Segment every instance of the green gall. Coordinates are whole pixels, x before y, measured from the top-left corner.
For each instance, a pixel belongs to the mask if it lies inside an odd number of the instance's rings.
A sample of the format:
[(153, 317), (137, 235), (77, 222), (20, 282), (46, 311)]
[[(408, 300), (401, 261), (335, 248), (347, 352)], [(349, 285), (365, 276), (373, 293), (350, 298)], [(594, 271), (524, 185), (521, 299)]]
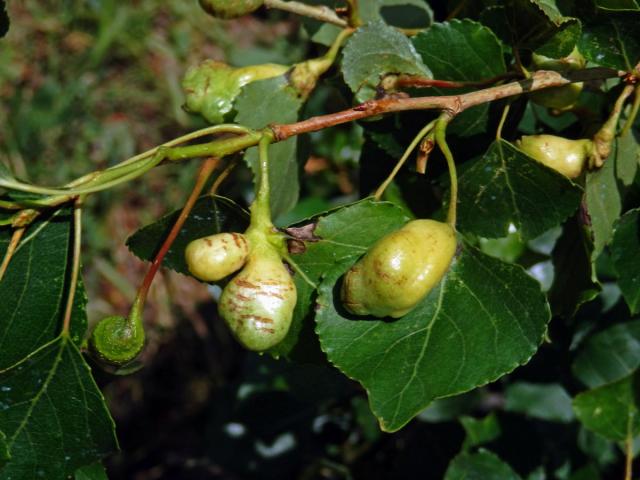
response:
[(245, 263), (249, 253), (249, 242), (243, 234), (235, 233), (221, 233), (197, 239), (189, 243), (185, 250), (185, 259), (190, 273), (195, 277), (206, 282), (214, 282), (224, 278), (240, 269)]
[[(539, 90), (530, 94), (530, 98), (533, 102), (545, 107), (562, 111), (570, 109), (576, 104), (583, 89), (583, 82), (577, 82), (571, 84)], [(584, 68), (586, 64), (586, 60), (575, 47), (572, 52), (566, 57), (559, 59), (555, 59), (535, 54), (532, 55), (532, 67), (536, 70), (550, 70), (560, 72), (567, 72)]]
[(224, 116), (232, 110), (234, 102), (244, 86), (254, 81), (275, 77), (283, 74), (289, 70), (288, 66), (273, 64), (265, 64), (236, 68), (230, 66), (222, 62), (207, 60), (200, 64), (188, 69), (182, 82), (182, 87), (186, 96), (185, 109), (190, 112), (199, 114), (212, 124), (218, 124), (224, 122)]
[(219, 301), (219, 312), (234, 336), (245, 348), (254, 351), (264, 351), (273, 347), (283, 340), (289, 331), (297, 298), (296, 288), (292, 278), (276, 249), (267, 242), (253, 245), (252, 251), (244, 268), (226, 286)]
[(577, 178), (582, 172), (585, 166), (586, 161), (593, 149), (593, 141), (586, 139), (572, 140), (553, 135), (544, 134), (540, 135), (524, 136), (520, 140), (516, 141), (516, 146), (523, 152), (532, 158), (562, 174), (569, 178)]
[(145, 340), (145, 334), (140, 316), (132, 313), (129, 319), (122, 316), (111, 316), (104, 318), (98, 322), (93, 331), (89, 340), (89, 345), (92, 352), (101, 360), (109, 364), (118, 366), (127, 364), (136, 358), (143, 348)]
[(350, 312), (357, 315), (371, 315), (377, 317), (402, 317), (414, 308), (439, 282), (448, 269), (456, 250), (457, 245), (455, 231), (448, 224), (432, 220), (423, 219), (409, 222), (402, 228), (385, 236), (373, 245), (364, 256), (348, 271), (343, 280), (341, 291), (341, 297), (344, 307)]
[(246, 15), (256, 10), (263, 4), (263, 0), (199, 0), (200, 7), (213, 17), (224, 19), (232, 19)]

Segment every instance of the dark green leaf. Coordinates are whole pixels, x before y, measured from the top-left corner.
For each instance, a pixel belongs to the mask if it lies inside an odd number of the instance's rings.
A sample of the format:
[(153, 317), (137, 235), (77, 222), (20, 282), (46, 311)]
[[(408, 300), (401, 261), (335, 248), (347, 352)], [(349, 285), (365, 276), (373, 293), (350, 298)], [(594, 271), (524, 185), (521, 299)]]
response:
[(622, 202), (615, 173), (615, 168), (617, 156), (617, 142), (614, 142), (611, 154), (599, 170), (587, 172), (586, 181), (586, 204), (591, 224), (591, 228), (594, 241), (592, 260), (597, 258), (611, 239), (614, 223), (621, 214)]
[(617, 381), (579, 394), (574, 398), (573, 405), (577, 417), (585, 427), (611, 440), (618, 441), (623, 441), (629, 436), (636, 436), (640, 431), (640, 416), (637, 409), (638, 393), (638, 381), (637, 374), (632, 374)]
[(625, 323), (611, 327), (590, 337), (581, 348), (573, 364), (574, 375), (581, 381), (590, 388), (598, 387), (607, 383), (611, 383), (629, 375), (640, 366), (640, 320)]
[(554, 58), (561, 58), (568, 55), (574, 47), (580, 36), (581, 30), (581, 22), (575, 18), (563, 16), (553, 3), (542, 0), (508, 0), (503, 7), (493, 7), (483, 14), (482, 21), (494, 30), (507, 45), (513, 45), (517, 48), (531, 50), (543, 55)]
[[(38, 348), (54, 339), (60, 331), (67, 300), (71, 222), (71, 218), (68, 210), (61, 210), (51, 215), (37, 219), (28, 229), (10, 261), (9, 266), (0, 284), (0, 369), (11, 366)], [(75, 300), (71, 326), (72, 339), (79, 344), (82, 340), (86, 329), (86, 295), (80, 282)], [(13, 231), (7, 227), (0, 231), (0, 252), (4, 255)]]
[(379, 9), (380, 15), (387, 24), (400, 28), (415, 29), (420, 29), (428, 27), (433, 22), (433, 13), (429, 6), (422, 0), (379, 0), (380, 7)]
[(11, 456), (10, 454), (6, 436), (1, 430), (0, 433), (0, 469), (10, 460)]
[(94, 463), (94, 464), (83, 467), (77, 470), (75, 474), (75, 480), (108, 480), (108, 478), (104, 466), (100, 463)]
[(618, 284), (627, 303), (632, 314), (640, 313), (640, 209), (636, 209), (626, 213), (617, 221), (613, 238), (610, 248), (612, 261), (617, 272), (619, 280)]
[(565, 223), (562, 234), (554, 247), (552, 254), (555, 275), (549, 294), (549, 299), (554, 314), (572, 317), (580, 306), (596, 297), (601, 289), (596, 277), (595, 267), (592, 261), (593, 243), (590, 237), (590, 232), (578, 218), (572, 218)]
[(586, 59), (597, 65), (629, 71), (635, 66), (640, 59), (640, 39), (637, 33), (637, 26), (640, 22), (640, 15), (635, 13), (623, 13), (596, 17), (596, 21), (591, 24), (585, 25), (583, 33), (578, 45), (579, 49)]
[(509, 230), (509, 225), (513, 223), (523, 239), (530, 239), (561, 223), (579, 207), (582, 192), (580, 188), (565, 177), (528, 157), (513, 145), (503, 140), (498, 140), (491, 145), (483, 157), (476, 160), (460, 177), (458, 214), (460, 230), (491, 238), (505, 237)]
[(514, 472), (508, 464), (504, 463), (501, 459), (491, 452), (483, 449), (474, 454), (463, 453), (454, 458), (450, 464), (445, 476), (443, 480), (521, 480), (521, 477)]
[[(506, 68), (500, 44), (494, 33), (488, 28), (474, 21), (466, 19), (435, 24), (415, 37), (413, 43), (417, 51), (431, 71), (434, 78), (455, 81), (476, 81), (492, 78), (505, 72)], [(468, 110), (457, 116), (449, 129), (450, 132), (462, 135), (470, 135), (482, 132), (487, 128), (489, 105), (484, 104)], [(434, 89), (438, 94), (452, 94), (451, 90), (445, 91)]]
[(597, 7), (604, 10), (621, 11), (636, 11), (640, 10), (640, 6), (636, 0), (594, 0)]
[(631, 129), (623, 136), (617, 138), (616, 176), (621, 181), (623, 185), (628, 186), (632, 184), (635, 178), (640, 162), (640, 146)]
[(410, 312), (402, 318), (392, 321), (370, 317), (354, 317), (346, 314), (339, 301), (340, 277), (355, 261), (359, 251), (353, 248), (350, 259), (326, 273), (320, 288), (316, 314), (317, 330), (322, 347), (331, 362), (348, 376), (357, 380), (367, 389), (372, 410), (378, 418), (383, 430), (397, 431), (434, 399), (461, 393), (494, 380), (529, 360), (542, 340), (550, 316), (546, 302), (537, 282), (528, 276), (521, 267), (503, 263), (465, 245), (440, 283)]
[(571, 402), (571, 398), (560, 384), (536, 384), (524, 382), (516, 382), (508, 386), (505, 392), (505, 410), (524, 414), (530, 417), (545, 420), (566, 423), (571, 422), (574, 417)]
[[(189, 274), (184, 258), (184, 250), (189, 242), (198, 238), (222, 232), (244, 232), (248, 226), (248, 214), (235, 203), (223, 197), (206, 195), (198, 199), (177, 237), (165, 257), (162, 265), (184, 274)], [(149, 261), (153, 259), (179, 215), (181, 210), (177, 210), (142, 228), (128, 238), (127, 245), (132, 252), (141, 259)]]
[[(401, 209), (387, 202), (375, 202), (365, 200), (322, 215), (310, 222), (316, 225), (312, 235), (319, 240), (306, 243), (306, 252), (293, 256), (293, 260), (312, 282), (318, 283), (324, 273), (338, 262), (356, 258), (364, 253), (371, 242), (381, 238), (385, 233), (399, 228), (409, 219)], [(287, 355), (295, 349), (309, 313), (313, 294), (315, 290), (304, 281), (298, 273), (295, 277), (298, 296), (292, 325), (286, 338), (269, 353), (276, 355)], [(305, 348), (304, 344), (296, 348)]]
[[(235, 121), (250, 128), (262, 128), (271, 123), (292, 123), (298, 119), (298, 112), (303, 102), (298, 96), (296, 91), (288, 85), (286, 78), (282, 76), (271, 79), (253, 82), (246, 86), (236, 101), (235, 108), (238, 112)], [(269, 146), (269, 174), (271, 191), (270, 200), (273, 218), (285, 213), (295, 206), (299, 195), (299, 172), (300, 168), (297, 157), (297, 139), (295, 137)], [(257, 179), (258, 169), (258, 148), (248, 149), (244, 159), (251, 167)]]
[(104, 400), (91, 375), (90, 370), (74, 343), (62, 336), (44, 346), (14, 366), (0, 372), (0, 422), (7, 437), (7, 443), (12, 458), (0, 472), (0, 479), (23, 479), (31, 478), (62, 479), (74, 474), (78, 468), (93, 463), (117, 449), (113, 422), (105, 405)]
[(346, 83), (356, 95), (356, 99), (361, 102), (371, 99), (376, 95), (376, 89), (385, 75), (390, 74), (412, 74), (431, 78), (431, 73), (415, 50), (413, 45), (406, 36), (395, 29), (379, 21), (362, 27), (351, 36), (344, 48), (342, 64), (342, 70)]
[(494, 33), (485, 26), (468, 19), (434, 24), (413, 38), (413, 43), (418, 53), (437, 79), (460, 81), (474, 81), (486, 79), (505, 73), (506, 69), (500, 45)]
[(490, 442), (500, 436), (501, 432), (500, 425), (494, 412), (478, 420), (475, 417), (463, 416), (459, 419), (465, 431), (466, 435), (462, 448), (465, 450)]

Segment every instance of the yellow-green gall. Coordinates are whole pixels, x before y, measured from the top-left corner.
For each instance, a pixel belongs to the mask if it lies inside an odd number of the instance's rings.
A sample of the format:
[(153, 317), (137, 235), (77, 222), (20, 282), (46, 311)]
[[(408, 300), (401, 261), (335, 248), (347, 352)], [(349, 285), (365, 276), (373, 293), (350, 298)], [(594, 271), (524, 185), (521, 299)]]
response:
[(572, 140), (553, 135), (541, 134), (542, 135), (523, 136), (516, 144), (519, 149), (532, 158), (564, 175), (569, 178), (576, 178), (581, 174), (585, 166), (586, 161), (593, 148), (593, 141), (586, 139)]
[(219, 312), (234, 336), (245, 348), (255, 351), (264, 351), (276, 345), (284, 339), (290, 327), (297, 298), (296, 288), (291, 275), (283, 263), (279, 254), (273, 246), (266, 242), (254, 245), (245, 266), (226, 286), (219, 301)]
[(221, 233), (193, 240), (185, 249), (185, 259), (190, 273), (195, 277), (206, 282), (214, 282), (222, 279), (242, 268), (246, 261), (249, 254), (249, 242), (243, 234), (237, 233)]
[(348, 271), (343, 280), (341, 291), (341, 296), (344, 307), (353, 314), (397, 318), (403, 316), (413, 309), (440, 281), (448, 269), (456, 250), (457, 245), (455, 231), (448, 224), (432, 220), (423, 219), (409, 222), (402, 228), (385, 236), (373, 245), (364, 256)]

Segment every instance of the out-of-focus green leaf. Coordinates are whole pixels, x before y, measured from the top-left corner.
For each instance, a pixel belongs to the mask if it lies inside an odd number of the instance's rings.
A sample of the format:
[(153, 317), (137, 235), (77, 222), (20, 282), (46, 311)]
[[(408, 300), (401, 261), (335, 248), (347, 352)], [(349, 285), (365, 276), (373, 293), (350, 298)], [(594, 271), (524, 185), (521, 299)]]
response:
[[(235, 121), (240, 124), (253, 128), (263, 128), (272, 123), (292, 123), (298, 119), (298, 111), (302, 105), (302, 101), (295, 90), (289, 86), (285, 77), (277, 77), (272, 79), (253, 82), (246, 86), (236, 101), (235, 107), (238, 112)], [(297, 138), (295, 137), (269, 146), (269, 169), (271, 213), (274, 218), (288, 211), (295, 206), (299, 196), (299, 173), (300, 167), (297, 156)], [(254, 147), (247, 150), (245, 160), (251, 167), (256, 178), (258, 178), (258, 148)]]
[[(443, 279), (413, 310), (401, 318), (393, 320), (370, 317), (354, 317), (345, 311), (339, 298), (340, 278), (353, 263), (359, 250), (353, 249), (352, 256), (326, 273), (319, 290), (316, 313), (317, 330), (323, 350), (331, 362), (348, 376), (357, 380), (367, 389), (372, 410), (385, 431), (397, 431), (436, 398), (461, 393), (494, 380), (529, 360), (541, 341), (550, 315), (547, 304), (537, 282), (528, 276), (521, 267), (500, 262), (465, 244)], [(368, 221), (363, 229), (383, 233), (381, 226)]]
[(604, 10), (619, 11), (636, 11), (640, 10), (640, 6), (636, 0), (594, 0), (597, 7)]
[(379, 0), (379, 11), (380, 15), (385, 22), (390, 25), (401, 28), (414, 29), (420, 29), (428, 27), (433, 22), (433, 12), (426, 2), (419, 0)]
[(0, 472), (0, 480), (33, 478), (62, 479), (73, 475), (78, 468), (95, 462), (117, 449), (114, 426), (102, 396), (91, 375), (90, 370), (75, 344), (63, 335), (42, 347), (17, 364), (0, 372), (0, 423), (6, 436), (11, 459)]
[(385, 75), (390, 74), (411, 74), (431, 78), (432, 74), (424, 64), (410, 40), (403, 34), (379, 21), (367, 25), (357, 30), (349, 39), (343, 50), (342, 70), (345, 81), (355, 94), (358, 101), (362, 102), (373, 98), (376, 93), (376, 89)]
[(514, 472), (510, 466), (502, 461), (498, 456), (487, 450), (482, 449), (475, 453), (463, 453), (454, 458), (450, 464), (445, 476), (443, 480), (521, 480), (521, 477)]
[(530, 417), (545, 420), (566, 423), (571, 422), (574, 417), (571, 402), (571, 398), (560, 384), (536, 384), (524, 382), (517, 382), (507, 386), (505, 393), (505, 410), (524, 414)]
[(616, 381), (630, 374), (640, 366), (640, 319), (611, 327), (590, 337), (584, 344), (577, 355), (573, 365), (574, 375), (588, 387), (593, 388)]
[[(204, 195), (198, 199), (174, 242), (163, 260), (163, 265), (178, 272), (188, 275), (189, 271), (184, 258), (184, 250), (189, 242), (198, 238), (222, 232), (244, 232), (248, 226), (248, 213), (230, 200), (219, 196)], [(151, 261), (159, 249), (180, 214), (181, 209), (166, 215), (157, 221), (140, 229), (128, 238), (127, 246), (135, 255), (144, 260)]]
[(637, 374), (633, 374), (619, 380), (579, 394), (574, 398), (573, 405), (576, 416), (585, 427), (611, 440), (618, 441), (623, 441), (630, 436), (634, 437), (640, 433), (640, 417), (637, 406), (639, 390)]
[[(54, 339), (60, 331), (67, 301), (68, 277), (70, 264), (71, 220), (68, 210), (64, 209), (38, 219), (29, 226), (11, 260), (4, 276), (0, 282), (0, 369), (11, 366), (38, 348)], [(82, 341), (86, 328), (86, 296), (80, 282), (74, 304), (71, 327), (72, 338), (78, 343)], [(9, 227), (0, 230), (0, 251), (3, 256), (11, 240), (12, 231)]]
[(460, 230), (489, 238), (499, 238), (507, 235), (510, 223), (514, 225), (523, 239), (534, 238), (549, 229), (560, 224), (578, 208), (582, 192), (580, 188), (565, 177), (527, 156), (513, 145), (503, 140), (498, 140), (491, 145), (485, 154), (464, 171), (460, 178), (458, 215)]
[[(434, 78), (455, 81), (475, 81), (488, 79), (504, 73), (506, 69), (501, 46), (495, 34), (488, 28), (468, 19), (434, 24), (413, 38), (413, 43), (424, 62), (430, 69)], [(485, 132), (488, 121), (489, 104), (486, 103), (462, 112), (450, 125), (449, 132), (464, 136)], [(447, 95), (459, 93), (467, 90), (433, 90), (437, 93)]]
[(501, 433), (501, 429), (496, 414), (492, 413), (482, 418), (478, 419), (470, 416), (464, 416), (460, 417), (460, 422), (465, 431), (466, 435), (462, 448), (466, 450), (492, 441), (499, 437)]
[(593, 243), (590, 237), (589, 229), (582, 225), (579, 219), (574, 217), (568, 220), (564, 225), (563, 231), (554, 248), (552, 254), (555, 274), (553, 284), (549, 293), (549, 298), (554, 314), (570, 317), (574, 315), (578, 308), (583, 304), (595, 298), (602, 289), (596, 279), (595, 267), (592, 261)]
[(580, 51), (586, 59), (597, 65), (629, 71), (635, 66), (640, 59), (640, 39), (637, 34), (637, 26), (640, 22), (640, 14), (636, 13), (626, 12), (627, 13), (603, 15), (596, 17), (595, 21), (586, 25), (578, 45)]
[(7, 441), (6, 435), (0, 430), (0, 470), (11, 457), (9, 450), (9, 447)]
[(108, 480), (108, 478), (104, 466), (100, 463), (97, 463), (80, 468), (76, 471), (75, 476), (75, 480)]
[(618, 274), (618, 284), (628, 306), (632, 314), (637, 314), (640, 310), (640, 209), (635, 209), (620, 217), (616, 223), (614, 235), (610, 248), (612, 261)]

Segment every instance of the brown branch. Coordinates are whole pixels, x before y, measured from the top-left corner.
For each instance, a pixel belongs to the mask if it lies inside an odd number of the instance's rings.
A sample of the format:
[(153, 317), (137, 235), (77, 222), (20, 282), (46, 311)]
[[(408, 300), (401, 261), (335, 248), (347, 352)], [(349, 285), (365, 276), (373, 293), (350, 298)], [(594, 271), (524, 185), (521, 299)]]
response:
[(604, 68), (593, 68), (564, 74), (552, 71), (537, 71), (530, 78), (459, 95), (418, 97), (407, 98), (397, 97), (389, 97), (376, 100), (371, 100), (344, 111), (313, 117), (293, 124), (281, 125), (275, 124), (271, 126), (277, 141), (281, 141), (296, 135), (316, 131), (329, 127), (381, 114), (412, 110), (424, 110), (433, 109), (446, 111), (454, 116), (467, 109), (477, 105), (505, 98), (548, 88), (561, 86), (576, 82), (625, 76), (625, 72)]

